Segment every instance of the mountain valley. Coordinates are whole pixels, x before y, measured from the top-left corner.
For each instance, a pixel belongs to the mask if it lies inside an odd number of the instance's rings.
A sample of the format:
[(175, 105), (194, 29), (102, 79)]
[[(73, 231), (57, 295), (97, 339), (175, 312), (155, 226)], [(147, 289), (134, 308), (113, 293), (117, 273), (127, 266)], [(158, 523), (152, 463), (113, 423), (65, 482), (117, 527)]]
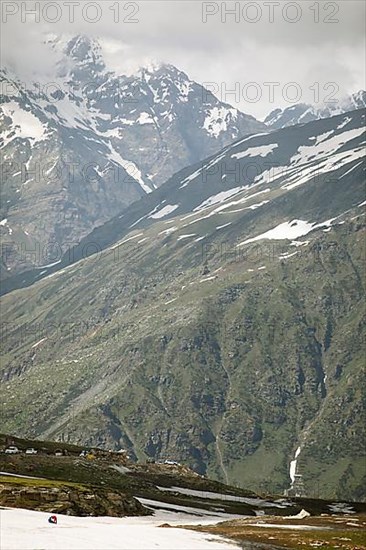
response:
[[(3, 336), (3, 425), (8, 433), (116, 448), (122, 446), (139, 460), (173, 458), (202, 474), (253, 490), (280, 493), (292, 488), (295, 451), (295, 474), (303, 477), (305, 495), (362, 500), (364, 496), (363, 418), (364, 248), (364, 111), (358, 110), (334, 117), (240, 139), (204, 161), (184, 170), (82, 240), (58, 265), (42, 270), (33, 270), (8, 280), (2, 307), (7, 319)], [(85, 253), (93, 242), (95, 254)]]

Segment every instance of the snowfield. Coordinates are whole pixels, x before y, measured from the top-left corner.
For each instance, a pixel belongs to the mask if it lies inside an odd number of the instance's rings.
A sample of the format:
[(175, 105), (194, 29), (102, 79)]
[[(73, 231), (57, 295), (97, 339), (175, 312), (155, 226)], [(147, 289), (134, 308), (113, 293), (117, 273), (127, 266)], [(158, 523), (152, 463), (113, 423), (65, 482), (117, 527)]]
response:
[[(41, 512), (9, 508), (0, 510), (1, 534), (0, 546), (2, 550), (39, 550), (43, 549), (52, 550), (150, 550), (154, 549), (169, 550), (235, 550), (238, 546), (223, 539), (212, 535), (176, 528), (158, 528), (161, 524), (167, 522), (171, 524), (187, 524), (202, 523), (206, 520), (185, 514), (161, 511), (150, 517), (133, 517), (123, 518), (101, 517), (72, 517), (58, 514), (58, 525), (49, 524), (47, 520), (50, 514)], [(209, 522), (213, 522), (211, 517)]]
[(277, 148), (278, 148), (278, 144), (276, 143), (274, 144), (262, 145), (250, 148), (242, 152), (236, 153), (232, 155), (232, 158), (241, 159), (241, 158), (250, 157), (258, 157), (256, 156), (265, 157), (267, 156), (271, 153)]
[(173, 205), (168, 204), (162, 208), (157, 211), (156, 212), (156, 208), (149, 216), (149, 217), (155, 219), (159, 219), (164, 217), (171, 213), (179, 207), (177, 204)]
[[(227, 494), (196, 490), (179, 487), (174, 487), (166, 488), (168, 487), (157, 486), (158, 489), (162, 491), (174, 492), (206, 499), (220, 500), (245, 503), (253, 506), (264, 507), (272, 507), (283, 508), (292, 505), (292, 502), (288, 502), (282, 499), (273, 502), (271, 501), (267, 501), (261, 498), (245, 497), (238, 496)], [(214, 278), (209, 276), (207, 279), (201, 279), (204, 280), (208, 280)], [(144, 504), (141, 499), (138, 499)], [(178, 506), (174, 505), (175, 509)], [(242, 517), (241, 515), (236, 517)]]
[[(330, 229), (334, 221), (342, 215), (335, 217), (320, 223), (312, 223), (302, 220), (297, 219), (282, 223), (266, 232), (252, 238), (250, 238), (238, 244), (239, 247), (262, 239), (285, 240), (290, 240), (299, 238), (306, 235), (313, 230), (325, 227)], [(342, 222), (338, 222), (340, 225)]]
[(15, 101), (12, 101), (2, 104), (2, 110), (5, 117), (9, 118), (13, 121), (7, 135), (6, 143), (17, 137), (24, 139), (29, 138), (36, 142), (44, 139), (46, 132), (46, 125), (43, 125), (39, 119), (32, 113), (24, 109)]

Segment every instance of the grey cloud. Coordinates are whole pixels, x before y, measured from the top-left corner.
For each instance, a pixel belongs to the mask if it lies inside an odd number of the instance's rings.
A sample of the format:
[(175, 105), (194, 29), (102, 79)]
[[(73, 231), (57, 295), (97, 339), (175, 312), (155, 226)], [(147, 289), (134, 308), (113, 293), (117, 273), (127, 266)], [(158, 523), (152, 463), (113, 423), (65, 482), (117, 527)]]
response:
[[(202, 82), (214, 82), (221, 88), (231, 89), (239, 82), (241, 93), (248, 82), (256, 81), (263, 87), (264, 82), (280, 82), (273, 105), (269, 100), (266, 88), (260, 101), (254, 103), (246, 100), (242, 92), (239, 101), (232, 95), (227, 95), (227, 100), (236, 106), (259, 117), (263, 117), (273, 108), (278, 105), (286, 106), (282, 89), (289, 82), (297, 82), (302, 89), (302, 101), (312, 101), (313, 91), (309, 88), (317, 81), (322, 88), (329, 82), (335, 82), (339, 88), (339, 94), (365, 87), (364, 61), (365, 31), (365, 3), (361, 1), (321, 2), (304, 1), (292, 2), (281, 1), (275, 12), (275, 23), (268, 22), (268, 9), (263, 2), (257, 2), (262, 11), (262, 19), (256, 23), (249, 23), (242, 19), (237, 24), (231, 15), (224, 24), (219, 13), (209, 18), (206, 24), (202, 22), (202, 2), (194, 0), (162, 1), (137, 1), (139, 23), (113, 23), (113, 12), (109, 9), (116, 0), (99, 2), (104, 17), (94, 25), (80, 18), (81, 6), (74, 12), (79, 15), (72, 24), (65, 20), (66, 9), (60, 22), (52, 24), (42, 20), (37, 25), (29, 19), (27, 23), (21, 23), (19, 16), (10, 17), (8, 22), (3, 25), (3, 59), (19, 69), (32, 68), (46, 73), (53, 69), (54, 60), (39, 44), (42, 33), (49, 32), (76, 34), (83, 33), (98, 37), (108, 46), (106, 54), (109, 63), (118, 70), (143, 64), (148, 57), (175, 64), (196, 80)], [(302, 17), (298, 23), (287, 23), (281, 15), (284, 5), (288, 6), (290, 18), (294, 16), (295, 10), (289, 4), (296, 4), (301, 7)], [(339, 12), (332, 17), (339, 19), (339, 23), (324, 23), (324, 17), (332, 15), (332, 6), (339, 7)], [(314, 23), (314, 13), (309, 6), (319, 5), (320, 23)], [(123, 10), (127, 2), (120, 2), (120, 15), (125, 17), (131, 10)], [(231, 8), (236, 2), (226, 2), (227, 8)], [(249, 2), (241, 1), (241, 8)], [(223, 2), (217, 2), (219, 9)], [(121, 48), (110, 47), (119, 44)]]

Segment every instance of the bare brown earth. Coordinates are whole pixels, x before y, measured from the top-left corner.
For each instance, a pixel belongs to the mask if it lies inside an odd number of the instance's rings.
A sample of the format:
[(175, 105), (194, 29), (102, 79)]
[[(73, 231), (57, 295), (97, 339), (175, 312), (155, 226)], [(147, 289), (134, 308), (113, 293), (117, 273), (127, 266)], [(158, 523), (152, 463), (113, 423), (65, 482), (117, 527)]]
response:
[(182, 526), (182, 527), (223, 536), (243, 544), (243, 548), (251, 548), (247, 545), (252, 543), (254, 548), (274, 548), (309, 549), (320, 548), (330, 550), (336, 549), (345, 550), (366, 550), (366, 514), (345, 514), (341, 515), (322, 515), (318, 517), (309, 517), (302, 520), (290, 519), (275, 516), (241, 519), (224, 522), (215, 525), (203, 526)]

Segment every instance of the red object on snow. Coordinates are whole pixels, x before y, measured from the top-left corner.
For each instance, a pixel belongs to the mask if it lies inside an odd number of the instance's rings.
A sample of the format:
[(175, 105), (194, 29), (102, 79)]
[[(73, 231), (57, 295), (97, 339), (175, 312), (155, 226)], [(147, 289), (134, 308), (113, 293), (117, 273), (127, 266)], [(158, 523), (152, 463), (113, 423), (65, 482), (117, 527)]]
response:
[(54, 515), (53, 515), (49, 517), (48, 522), (53, 524), (57, 524), (57, 517)]

